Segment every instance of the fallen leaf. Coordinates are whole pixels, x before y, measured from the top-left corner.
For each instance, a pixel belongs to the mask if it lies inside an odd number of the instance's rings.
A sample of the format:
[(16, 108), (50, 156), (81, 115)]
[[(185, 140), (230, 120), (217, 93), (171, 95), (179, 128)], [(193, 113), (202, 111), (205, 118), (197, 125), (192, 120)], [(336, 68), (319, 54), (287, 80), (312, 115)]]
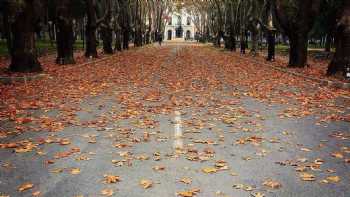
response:
[(80, 174), (80, 172), (81, 172), (79, 168), (72, 168), (70, 171), (71, 174), (74, 175)]
[(108, 196), (112, 196), (114, 192), (112, 189), (104, 189), (102, 190), (101, 191), (101, 195)]
[(32, 196), (38, 196), (42, 193), (40, 191), (36, 191), (32, 193)]
[(192, 197), (196, 195), (196, 194), (200, 192), (200, 189), (199, 188), (195, 188), (195, 189), (188, 190), (188, 191), (177, 192), (177, 195), (183, 197)]
[(185, 177), (181, 179), (180, 182), (187, 184), (191, 184), (192, 183), (192, 179), (187, 177)]
[(217, 169), (213, 167), (206, 167), (202, 169), (203, 172), (208, 174), (211, 173), (216, 173), (217, 171)]
[(147, 189), (153, 186), (153, 182), (150, 180), (144, 179), (140, 181), (140, 185), (145, 189)]
[(272, 189), (278, 189), (282, 186), (281, 183), (278, 182), (270, 179), (266, 180), (263, 182), (263, 185), (268, 187)]
[(334, 153), (333, 153), (330, 155), (336, 158), (343, 159), (344, 157), (342, 153), (338, 152)]
[(165, 170), (165, 167), (163, 166), (154, 166), (152, 169), (156, 171), (161, 171)]
[(59, 143), (61, 145), (67, 145), (71, 144), (70, 140), (66, 138), (65, 139), (61, 139)]
[(26, 190), (28, 190), (32, 188), (33, 188), (34, 185), (31, 183), (24, 183), (26, 184), (22, 184), (22, 185), (18, 187), (18, 191), (22, 192)]
[(109, 175), (104, 175), (105, 181), (107, 183), (112, 184), (110, 183), (115, 183), (120, 182), (120, 177), (119, 176)]
[(258, 192), (259, 193), (255, 193), (251, 194), (251, 196), (256, 197), (264, 197), (266, 196), (262, 193)]
[(341, 181), (339, 180), (341, 180), (339, 176), (330, 176), (326, 178), (326, 180), (333, 183), (337, 183)]
[(314, 175), (309, 173), (300, 173), (300, 175), (299, 175), (302, 180), (305, 181), (315, 181), (316, 180)]

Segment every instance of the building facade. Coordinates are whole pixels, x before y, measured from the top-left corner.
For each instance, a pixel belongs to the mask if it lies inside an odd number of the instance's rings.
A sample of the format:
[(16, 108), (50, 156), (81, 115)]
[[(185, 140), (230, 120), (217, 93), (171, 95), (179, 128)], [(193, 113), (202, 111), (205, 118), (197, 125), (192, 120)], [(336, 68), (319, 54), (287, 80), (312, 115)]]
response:
[(181, 9), (181, 10), (176, 12), (170, 13), (168, 17), (166, 19), (166, 23), (165, 27), (164, 36), (163, 37), (165, 41), (176, 40), (193, 40), (194, 38), (195, 33), (196, 29), (191, 16), (189, 13), (187, 13), (185, 9)]

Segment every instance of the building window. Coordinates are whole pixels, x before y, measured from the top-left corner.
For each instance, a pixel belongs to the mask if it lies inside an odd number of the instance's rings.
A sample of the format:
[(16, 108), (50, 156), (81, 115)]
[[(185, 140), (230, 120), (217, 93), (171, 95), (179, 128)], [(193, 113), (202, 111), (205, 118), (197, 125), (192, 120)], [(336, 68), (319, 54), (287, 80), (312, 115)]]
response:
[(191, 18), (189, 16), (187, 19), (187, 25), (191, 25)]
[(170, 17), (169, 20), (168, 25), (172, 25), (172, 17)]
[(191, 38), (191, 32), (192, 31), (188, 30), (186, 32), (186, 40), (192, 39)]
[(181, 26), (182, 22), (181, 16), (178, 16), (177, 25)]
[(172, 40), (172, 30), (168, 30), (168, 40)]

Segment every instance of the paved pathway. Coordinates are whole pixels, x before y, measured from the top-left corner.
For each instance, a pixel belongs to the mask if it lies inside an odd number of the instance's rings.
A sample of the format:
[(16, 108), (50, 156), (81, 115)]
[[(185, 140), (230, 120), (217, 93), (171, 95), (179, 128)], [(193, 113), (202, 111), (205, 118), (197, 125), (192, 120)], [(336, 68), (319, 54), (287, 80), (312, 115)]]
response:
[[(274, 197), (345, 197), (350, 195), (350, 123), (345, 121), (349, 110), (349, 102), (340, 97), (349, 93), (331, 90), (269, 69), (206, 46), (172, 44), (160, 47), (156, 46), (129, 52), (130, 59), (114, 58), (105, 64), (117, 73), (112, 73), (105, 79), (96, 78), (94, 84), (107, 87), (101, 92), (87, 92), (87, 96), (78, 100), (65, 100), (59, 109), (30, 110), (29, 114), (37, 119), (31, 130), (15, 136), (11, 135), (0, 139), (0, 196), (22, 196), (73, 197), (81, 196), (162, 197), (180, 196), (229, 197), (269, 196)], [(43, 127), (50, 118), (57, 120), (56, 124), (50, 122), (47, 131)], [(4, 120), (7, 129), (12, 130), (16, 125)], [(60, 125), (65, 128), (58, 132), (46, 132), (54, 127), (60, 130)], [(126, 67), (116, 61), (126, 62), (134, 66)], [(79, 80), (84, 83), (85, 70)]]

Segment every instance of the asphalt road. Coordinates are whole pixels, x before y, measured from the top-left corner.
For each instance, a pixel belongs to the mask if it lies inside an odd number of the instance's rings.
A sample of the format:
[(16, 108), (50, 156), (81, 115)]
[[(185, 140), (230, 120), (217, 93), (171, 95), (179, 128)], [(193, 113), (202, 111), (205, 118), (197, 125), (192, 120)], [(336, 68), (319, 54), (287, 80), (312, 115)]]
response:
[[(27, 140), (22, 143), (29, 151), (13, 148), (0, 148), (0, 196), (24, 196), (69, 197), (85, 196), (156, 197), (187, 196), (210, 197), (247, 197), (251, 196), (284, 197), (350, 197), (350, 123), (342, 120), (323, 119), (331, 114), (346, 115), (349, 111), (349, 104), (336, 96), (317, 102), (310, 96), (326, 90), (311, 82), (280, 74), (239, 59), (230, 59), (229, 54), (204, 46), (180, 45), (170, 44), (160, 47), (149, 47), (132, 52), (140, 54), (148, 58), (145, 63), (138, 63), (137, 68), (128, 72), (134, 74), (122, 86), (114, 85), (97, 95), (90, 95), (78, 102), (65, 101), (64, 105), (74, 107), (70, 114), (60, 109), (40, 110), (33, 110), (29, 113), (35, 117), (72, 117), (74, 123), (66, 124), (62, 131), (52, 132), (28, 130), (20, 135), (10, 135), (0, 140), (2, 144)], [(106, 175), (117, 176), (118, 181), (107, 181)], [(8, 129), (13, 129), (16, 125), (8, 123)], [(27, 189), (21, 186), (26, 183), (30, 183)], [(260, 76), (271, 76), (271, 81)], [(230, 64), (241, 64), (240, 68)], [(303, 95), (304, 100), (296, 99)], [(257, 72), (250, 75), (252, 69)]]

